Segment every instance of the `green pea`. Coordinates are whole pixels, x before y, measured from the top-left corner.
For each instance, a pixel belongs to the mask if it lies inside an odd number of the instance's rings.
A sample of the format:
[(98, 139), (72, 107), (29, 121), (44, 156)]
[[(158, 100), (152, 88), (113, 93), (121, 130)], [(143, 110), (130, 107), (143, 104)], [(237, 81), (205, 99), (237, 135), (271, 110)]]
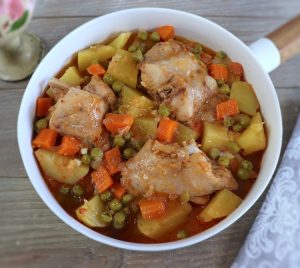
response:
[(177, 235), (177, 239), (183, 239), (187, 237), (188, 236), (186, 231), (185, 230), (181, 230), (179, 231), (178, 231)]
[(143, 31), (139, 32), (137, 36), (140, 40), (145, 41), (148, 39), (148, 33), (146, 31)]
[(100, 214), (100, 218), (103, 222), (108, 223), (110, 223), (111, 222), (113, 218), (111, 214), (107, 212), (103, 212)]
[(69, 193), (70, 189), (68, 187), (62, 186), (61, 185), (60, 192), (61, 193), (65, 195)]
[(121, 135), (116, 135), (113, 140), (113, 143), (115, 146), (122, 147), (124, 146), (126, 141), (125, 140)]
[(199, 44), (195, 44), (195, 45), (191, 50), (191, 51), (193, 54), (197, 54), (198, 55), (202, 53), (202, 46)]
[(135, 152), (132, 148), (129, 147), (127, 148), (123, 151), (123, 157), (126, 159), (128, 159), (133, 156)]
[(116, 92), (119, 92), (123, 89), (121, 88), (125, 85), (121, 82), (119, 81), (114, 81), (112, 85), (112, 89)]
[(160, 36), (158, 32), (152, 32), (150, 36), (150, 40), (154, 42), (159, 42), (160, 40)]
[(218, 163), (223, 166), (226, 167), (228, 167), (230, 163), (230, 159), (228, 157), (224, 156), (220, 156), (218, 159)]
[(126, 207), (122, 209), (121, 212), (123, 212), (127, 217), (129, 215), (130, 211), (128, 207)]
[(166, 117), (170, 115), (170, 111), (168, 107), (164, 104), (161, 104), (159, 108), (158, 113), (162, 116)]
[(221, 87), (219, 88), (219, 92), (223, 94), (227, 94), (226, 95), (230, 94), (231, 89), (230, 88), (227, 84), (225, 84), (221, 85)]
[(91, 162), (91, 156), (88, 154), (84, 154), (81, 159), (81, 162), (86, 165), (89, 165)]
[(135, 149), (137, 151), (138, 151), (143, 147), (143, 143), (142, 141), (134, 140), (136, 139), (131, 139), (130, 144), (134, 150)]
[(214, 160), (218, 158), (220, 154), (220, 150), (217, 148), (211, 148), (209, 151), (209, 157)]
[(103, 151), (99, 148), (93, 148), (90, 153), (91, 154), (91, 158), (95, 160), (101, 160), (103, 157)]
[(143, 54), (144, 54), (146, 50), (146, 46), (145, 43), (140, 43), (137, 48), (138, 51), (139, 49), (142, 53)]
[(180, 197), (180, 199), (182, 203), (186, 203), (189, 202), (190, 196), (189, 197), (189, 192), (187, 191), (183, 191), (183, 192)]
[(253, 165), (251, 161), (247, 160), (243, 160), (241, 163), (240, 167), (251, 171), (253, 169)]
[(126, 205), (129, 203), (133, 200), (133, 196), (130, 194), (125, 194), (122, 199), (122, 202)]
[(229, 128), (229, 127), (233, 126), (233, 125), (235, 122), (234, 118), (233, 118), (229, 116), (228, 116), (224, 118), (223, 123), (225, 127)]
[(221, 58), (221, 59), (225, 59), (227, 56), (227, 54), (223, 51), (218, 51), (215, 56)]
[(242, 180), (246, 180), (249, 179), (250, 174), (250, 170), (243, 168), (239, 168), (237, 172), (237, 174), (238, 178)]
[(129, 132), (125, 134), (124, 137), (125, 140), (128, 141), (131, 139), (131, 133)]
[(222, 79), (216, 79), (216, 80), (218, 87), (220, 87), (224, 84), (224, 80)]
[(42, 129), (47, 128), (48, 124), (48, 121), (44, 118), (42, 119), (41, 119), (37, 121), (36, 120), (35, 127), (38, 132), (39, 131)]
[(136, 51), (137, 50), (137, 46), (133, 45), (131, 45), (130, 47), (129, 45), (128, 51), (131, 52), (131, 53)]
[(139, 48), (137, 51), (136, 49), (136, 51), (132, 53), (132, 58), (133, 56), (134, 61), (139, 62), (141, 62), (143, 59), (143, 54)]
[(118, 222), (113, 221), (113, 225), (114, 229), (117, 229), (118, 230), (123, 228), (124, 226), (124, 224), (116, 223)]
[(106, 190), (107, 191), (102, 192), (100, 195), (101, 200), (105, 202), (110, 201), (112, 198), (112, 193), (110, 191)]
[(244, 129), (243, 128), (242, 124), (238, 123), (234, 125), (233, 124), (232, 130), (235, 132), (240, 132)]
[(248, 127), (250, 123), (250, 119), (251, 120), (249, 116), (244, 114), (240, 114), (235, 116), (235, 120), (239, 122), (244, 128)]
[(123, 227), (125, 223), (126, 218), (126, 214), (124, 212), (120, 211), (116, 213), (115, 214), (113, 218), (113, 226), (115, 229), (119, 229), (123, 228)]
[(84, 193), (84, 189), (79, 185), (77, 184), (72, 187), (72, 192), (74, 195), (79, 197), (83, 195)]
[(109, 85), (109, 86), (113, 84), (114, 80), (112, 76), (110, 74), (106, 73), (105, 73), (103, 77), (103, 81), (108, 85)]
[(121, 201), (120, 201), (117, 199), (113, 199), (111, 202), (110, 200), (109, 207), (111, 210), (116, 212), (117, 211), (121, 210), (123, 205), (122, 205)]
[(240, 149), (239, 145), (235, 142), (231, 141), (232, 142), (227, 143), (226, 147), (228, 148), (231, 153), (236, 154), (240, 151)]
[(126, 218), (126, 216), (124, 212), (120, 211), (116, 213), (115, 212), (114, 218), (114, 222), (116, 222), (120, 224), (123, 224), (125, 222)]

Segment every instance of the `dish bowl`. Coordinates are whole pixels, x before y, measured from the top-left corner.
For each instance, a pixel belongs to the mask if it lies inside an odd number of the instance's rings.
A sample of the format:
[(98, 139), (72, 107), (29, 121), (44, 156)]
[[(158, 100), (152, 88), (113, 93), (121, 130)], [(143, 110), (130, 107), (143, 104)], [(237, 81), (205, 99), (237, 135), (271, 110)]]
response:
[[(26, 89), (21, 103), (18, 120), (18, 141), (22, 159), (29, 178), (38, 194), (49, 208), (62, 220), (71, 227), (86, 236), (97, 241), (111, 246), (130, 250), (147, 251), (161, 251), (182, 248), (202, 241), (220, 232), (232, 224), (245, 214), (261, 195), (272, 178), (280, 153), (282, 138), (282, 121), (279, 103), (275, 89), (269, 76), (260, 64), (251, 49), (236, 37), (225, 29), (206, 19), (192, 14), (176, 10), (153, 8), (141, 8), (119, 11), (96, 18), (82, 25), (63, 38), (47, 55), (40, 64), (30, 80)], [(130, 31), (140, 29), (152, 29), (158, 26), (167, 24), (173, 25), (176, 30), (176, 34), (202, 43), (215, 50), (223, 50), (227, 52), (232, 60), (239, 61), (243, 66), (247, 81), (252, 84), (261, 106), (261, 111), (264, 117), (266, 124), (268, 144), (262, 160), (260, 172), (256, 181), (248, 194), (241, 204), (233, 213), (211, 228), (203, 232), (183, 240), (165, 243), (148, 244), (125, 242), (102, 235), (90, 229), (69, 215), (57, 202), (46, 185), (38, 167), (31, 144), (35, 114), (36, 99), (41, 95), (48, 82), (68, 61), (74, 53), (92, 44), (106, 40), (121, 31)]]

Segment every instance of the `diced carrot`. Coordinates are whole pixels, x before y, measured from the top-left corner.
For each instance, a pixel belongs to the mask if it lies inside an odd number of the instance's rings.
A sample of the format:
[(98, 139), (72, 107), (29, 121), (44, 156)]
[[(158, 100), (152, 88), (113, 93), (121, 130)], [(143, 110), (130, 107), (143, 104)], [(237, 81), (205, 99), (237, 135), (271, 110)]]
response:
[(211, 63), (212, 59), (212, 56), (209, 54), (204, 52), (203, 51), (200, 55), (201, 60), (207, 65)]
[(103, 123), (108, 130), (113, 134), (117, 134), (121, 132), (122, 130), (127, 129), (129, 130), (132, 125), (134, 121), (134, 119), (132, 115), (124, 114), (119, 114), (107, 113), (103, 122)]
[(58, 135), (56, 131), (51, 129), (42, 129), (34, 139), (32, 142), (33, 147), (36, 148), (50, 149), (54, 146)]
[(209, 73), (213, 78), (225, 81), (226, 82), (228, 78), (228, 72), (227, 67), (221, 64), (211, 64), (208, 69), (209, 69)]
[(168, 118), (164, 118), (160, 121), (156, 136), (159, 141), (164, 142), (170, 143), (173, 142), (175, 133), (177, 128), (178, 124), (177, 122)]
[(164, 201), (157, 199), (143, 199), (139, 201), (139, 205), (141, 212), (142, 215), (144, 219), (150, 219), (148, 220), (156, 219), (164, 215), (166, 208), (166, 204)]
[(244, 75), (243, 74), (243, 68), (241, 64), (237, 62), (230, 62), (228, 65), (229, 72), (230, 72), (235, 75), (240, 76)]
[(232, 99), (229, 100), (224, 102), (219, 103), (216, 107), (216, 110), (217, 120), (222, 119), (227, 116), (230, 116), (238, 114), (239, 112), (238, 104), (236, 100)]
[(238, 159), (234, 158), (232, 159), (231, 159), (229, 167), (231, 171), (233, 174), (234, 175), (236, 175), (238, 169), (240, 165), (240, 161)]
[(99, 168), (91, 173), (92, 181), (99, 193), (101, 193), (105, 191), (113, 185), (113, 180), (109, 174), (106, 168), (102, 166), (99, 167)]
[(63, 136), (61, 144), (58, 149), (57, 152), (62, 155), (67, 156), (74, 156), (80, 151), (81, 147), (81, 142), (77, 139), (75, 137), (69, 136)]
[(156, 32), (158, 32), (162, 41), (166, 41), (170, 39), (174, 38), (175, 32), (175, 30), (173, 26), (167, 25), (166, 26), (162, 26), (156, 29)]
[(119, 172), (120, 171), (121, 157), (120, 151), (118, 147), (114, 147), (114, 148), (104, 153), (104, 162), (107, 169), (111, 175), (112, 175)]
[(126, 190), (124, 186), (123, 186), (119, 183), (113, 183), (115, 184), (111, 187), (114, 189), (114, 196), (118, 199), (122, 199), (122, 198), (125, 194)]
[(106, 71), (101, 64), (95, 63), (93, 64), (92, 64), (87, 68), (87, 72), (92, 75), (97, 75), (101, 76), (105, 74)]
[(39, 117), (43, 117), (47, 115), (48, 113), (49, 108), (52, 106), (52, 98), (46, 97), (39, 97), (37, 100), (36, 112), (36, 116)]

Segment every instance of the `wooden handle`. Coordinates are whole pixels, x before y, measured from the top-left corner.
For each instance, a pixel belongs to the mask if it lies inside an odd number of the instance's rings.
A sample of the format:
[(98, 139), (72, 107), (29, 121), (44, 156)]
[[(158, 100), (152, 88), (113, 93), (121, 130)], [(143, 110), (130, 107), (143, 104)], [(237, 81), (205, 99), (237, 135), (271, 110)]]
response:
[(271, 33), (267, 35), (267, 38), (271, 39), (279, 50), (281, 58), (281, 63), (282, 63), (291, 58), (297, 54), (300, 53), (300, 15), (298, 15), (298, 16), (289, 21), (285, 24)]

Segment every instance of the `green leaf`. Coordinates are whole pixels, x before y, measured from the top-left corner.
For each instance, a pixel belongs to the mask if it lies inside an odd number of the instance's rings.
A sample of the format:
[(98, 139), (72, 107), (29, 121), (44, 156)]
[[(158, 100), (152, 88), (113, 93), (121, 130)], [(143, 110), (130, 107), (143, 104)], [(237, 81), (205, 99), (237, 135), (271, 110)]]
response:
[(11, 27), (10, 32), (12, 32), (22, 27), (26, 22), (28, 18), (29, 14), (28, 10), (26, 10), (20, 19), (14, 22)]

